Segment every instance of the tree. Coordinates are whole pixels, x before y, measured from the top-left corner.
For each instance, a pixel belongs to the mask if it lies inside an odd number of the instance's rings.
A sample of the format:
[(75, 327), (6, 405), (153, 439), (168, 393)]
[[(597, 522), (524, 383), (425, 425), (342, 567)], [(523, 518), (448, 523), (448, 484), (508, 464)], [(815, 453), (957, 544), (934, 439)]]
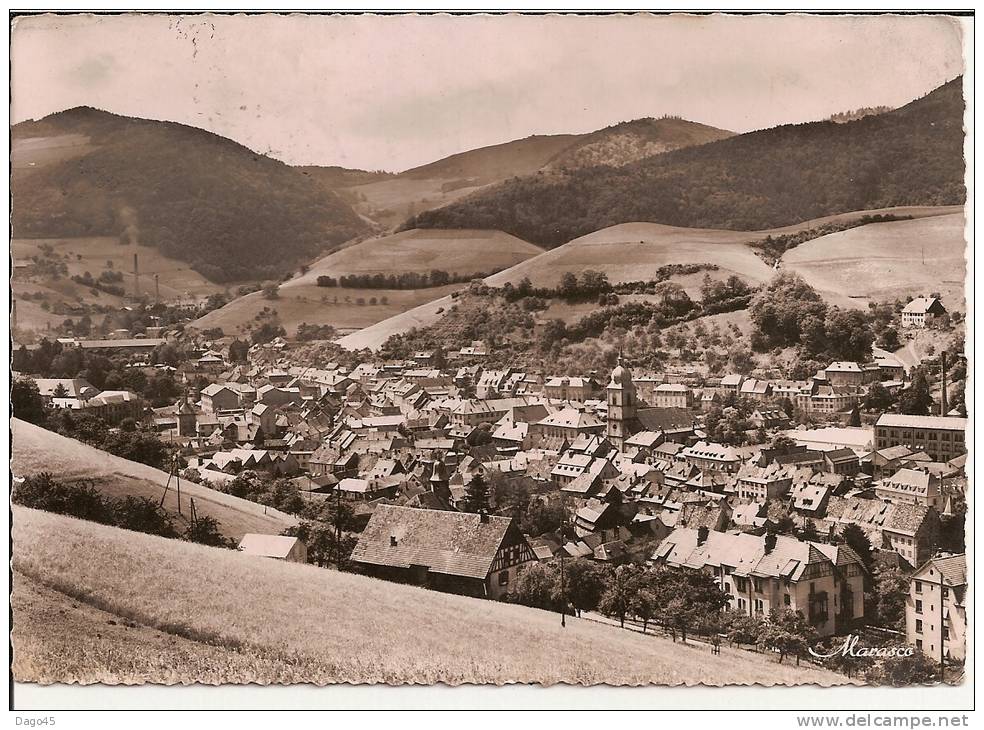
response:
[(776, 277), (753, 298), (750, 307), (750, 313), (754, 328), (753, 344), (758, 349), (766, 350), (776, 346), (786, 346), (800, 344), (804, 321), (810, 316), (821, 322), (825, 322), (827, 308), (821, 296), (798, 275), (790, 272), (782, 272)]
[(271, 283), (263, 288), (262, 293), (262, 297), (265, 299), (270, 300), (279, 299), (279, 284), (275, 283)]
[(872, 546), (870, 540), (862, 529), (857, 524), (849, 524), (842, 529), (841, 536), (844, 541), (861, 559), (865, 567), (871, 569), (872, 551)]
[(578, 283), (576, 275), (570, 272), (566, 272), (561, 278), (558, 292), (562, 298), (571, 299), (577, 295), (578, 291)]
[(45, 425), (46, 417), (43, 401), (40, 395), (37, 385), (33, 379), (15, 379), (11, 384), (10, 398), (11, 397), (12, 416), (36, 425)]
[(759, 618), (740, 612), (728, 612), (725, 617), (725, 624), (728, 640), (740, 648), (742, 644), (755, 645), (759, 643), (763, 628), (763, 621)]
[(620, 622), (620, 626), (624, 628), (625, 617), (630, 612), (633, 598), (639, 586), (640, 571), (636, 566), (627, 564), (617, 567), (610, 573), (606, 588), (599, 602), (598, 609), (607, 616), (617, 616)]
[(649, 622), (656, 617), (659, 609), (658, 597), (655, 591), (648, 587), (642, 586), (631, 596), (629, 608), (633, 616), (642, 621), (643, 625), (643, 633), (646, 633)]
[(558, 593), (559, 576), (555, 567), (541, 563), (535, 563), (520, 571), (513, 589), (508, 596), (508, 601), (536, 608), (548, 610), (553, 610), (557, 608), (556, 597)]
[(869, 390), (864, 399), (863, 403), (865, 410), (884, 412), (891, 408), (895, 401), (895, 397), (879, 382), (874, 382), (869, 386)]
[(475, 473), (465, 489), (464, 511), (473, 513), (488, 512), (490, 506), (489, 501), (489, 489), (484, 477), (479, 473)]
[(565, 563), (565, 595), (579, 617), (583, 611), (595, 610), (606, 587), (606, 571), (594, 561), (582, 558), (578, 558)]
[(897, 567), (891, 567), (876, 571), (874, 575), (874, 588), (873, 595), (877, 603), (877, 620), (883, 627), (899, 630), (904, 629), (906, 603), (909, 593), (909, 580)]
[(176, 533), (171, 515), (165, 510), (158, 506), (157, 502), (146, 498), (128, 495), (114, 503), (114, 521), (117, 526), (129, 530), (171, 538), (176, 537)]
[(825, 325), (827, 340), (827, 351), (831, 358), (842, 360), (862, 362), (870, 358), (874, 336), (869, 320), (865, 313), (859, 310), (845, 310), (836, 308), (828, 312)]
[(892, 352), (899, 350), (902, 346), (897, 329), (892, 326), (885, 326), (880, 332), (877, 342), (878, 346), (883, 349)]
[(220, 532), (218, 521), (213, 517), (206, 515), (198, 518), (190, 524), (182, 539), (187, 541), (215, 547), (234, 547), (234, 542), (227, 538)]
[(898, 404), (900, 413), (912, 415), (929, 415), (933, 403), (933, 399), (926, 373), (921, 369), (917, 369), (915, 373), (909, 387), (902, 390), (898, 399)]
[(802, 652), (816, 640), (816, 630), (806, 619), (800, 611), (796, 611), (786, 608), (775, 608), (770, 611), (768, 620), (764, 625), (760, 640), (764, 645), (780, 653), (780, 663), (790, 654), (795, 655), (798, 663)]
[(871, 684), (885, 684), (898, 687), (922, 684), (931, 684), (941, 680), (939, 665), (917, 649), (911, 656), (893, 656), (885, 658), (865, 674), (865, 681)]
[(67, 389), (64, 384), (59, 382), (51, 393), (54, 398), (66, 398), (69, 394)]
[(246, 362), (248, 357), (249, 346), (246, 342), (236, 339), (229, 345), (229, 358), (231, 362), (241, 363)]

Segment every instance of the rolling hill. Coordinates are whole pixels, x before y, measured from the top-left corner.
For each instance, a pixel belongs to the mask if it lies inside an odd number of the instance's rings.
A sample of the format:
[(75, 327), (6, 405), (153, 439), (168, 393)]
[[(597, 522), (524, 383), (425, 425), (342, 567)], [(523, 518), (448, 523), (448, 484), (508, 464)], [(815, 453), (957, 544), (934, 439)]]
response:
[(570, 619), (562, 629), (555, 613), (441, 593), (300, 564), (289, 563), (135, 533), (44, 512), (13, 507), (13, 677), (20, 682), (139, 683), (377, 683), (400, 684), (526, 683), (716, 685), (736, 681), (774, 685), (847, 683), (846, 677), (814, 668), (780, 665), (767, 655), (725, 648), (715, 657), (707, 646), (691, 641), (686, 645), (583, 619)]
[(775, 228), (846, 211), (908, 205), (957, 205), (965, 200), (963, 146), (963, 80), (958, 78), (899, 109), (844, 123), (828, 121), (783, 126), (744, 134), (639, 160), (619, 167), (600, 166), (532, 175), (503, 183), (446, 206), (421, 213), (406, 221), (406, 228), (496, 228), (545, 247), (555, 247), (582, 235), (622, 223), (645, 221), (681, 227), (744, 230)]
[(276, 277), (298, 264), (368, 229), (364, 220), (313, 177), (220, 136), (186, 125), (120, 116), (83, 106), (12, 126), (12, 222), (14, 238), (86, 238), (102, 236), (117, 238), (126, 249), (138, 250), (138, 246), (155, 246), (164, 256), (189, 263), (193, 269), (214, 282)]
[(673, 117), (647, 118), (624, 122), (583, 136), (575, 143), (562, 151), (541, 168), (548, 170), (572, 170), (600, 165), (619, 167), (655, 155), (681, 148), (695, 146), (734, 136), (732, 132)]
[(338, 277), (348, 274), (384, 274), (409, 272), (426, 273), (438, 269), (461, 276), (469, 276), (501, 270), (542, 253), (541, 249), (507, 234), (495, 231), (408, 231), (363, 241), (331, 253), (311, 265), (307, 272), (283, 283), (277, 300), (266, 300), (260, 292), (239, 298), (192, 323), (199, 329), (219, 327), (228, 335), (255, 321), (256, 315), (265, 307), (276, 309), (279, 323), (292, 333), (301, 322), (312, 324), (330, 324), (342, 330), (363, 328), (461, 288), (463, 284), (421, 289), (396, 290), (361, 288), (317, 287), (317, 277), (324, 275)]
[(727, 137), (733, 133), (700, 124), (673, 118), (656, 119), (646, 118), (618, 124), (586, 134), (540, 135), (463, 152), (401, 173), (393, 177), (339, 189), (339, 194), (352, 203), (360, 213), (385, 226), (395, 226), (420, 211), (449, 204), (485, 187), (513, 178), (556, 168), (575, 169), (597, 164), (624, 165), (651, 155)]
[[(922, 206), (847, 212), (764, 231), (738, 231), (681, 228), (649, 223), (627, 223), (600, 230), (547, 251), (485, 279), (488, 284), (499, 287), (508, 282), (515, 284), (527, 276), (535, 285), (554, 286), (567, 271), (579, 274), (587, 268), (605, 272), (612, 283), (650, 279), (659, 267), (674, 263), (711, 263), (720, 269), (672, 278), (694, 297), (699, 297), (699, 288), (705, 273), (715, 280), (735, 274), (755, 286), (772, 277), (774, 271), (762, 261), (748, 244), (772, 236), (812, 229), (824, 224), (848, 222), (879, 214), (914, 218), (893, 223), (873, 223), (834, 235), (852, 235), (866, 247), (847, 248), (841, 267), (865, 267), (868, 245), (888, 258), (893, 245), (903, 250), (893, 261), (899, 269), (907, 260), (909, 279), (901, 280), (899, 271), (892, 299), (900, 292), (913, 295), (938, 288), (940, 279), (950, 281), (962, 280), (962, 272), (953, 259), (963, 256), (962, 235), (955, 218), (962, 218), (961, 206), (941, 207)], [(810, 262), (825, 249), (825, 236), (790, 250), (783, 259), (783, 266), (802, 272), (830, 303), (846, 307), (862, 307), (869, 298), (885, 298), (886, 291), (871, 289), (866, 296), (858, 298), (861, 289), (835, 277), (824, 277), (822, 266)], [(389, 336), (435, 323), (452, 302), (448, 296), (419, 306), (339, 339), (339, 343), (349, 349), (379, 349)], [(940, 266), (915, 270), (912, 265), (919, 260), (919, 244), (905, 243), (907, 229), (926, 245), (926, 251), (940, 249)]]
[(867, 300), (888, 300), (940, 291), (950, 309), (964, 309), (964, 289), (966, 273), (965, 217), (961, 211), (944, 215), (868, 225), (824, 236), (807, 242), (785, 253), (782, 258), (782, 267), (800, 274), (810, 285), (819, 290)]
[[(10, 468), (13, 475), (23, 477), (46, 471), (63, 480), (89, 479), (100, 492), (115, 499), (130, 496), (160, 500), (169, 476), (163, 471), (118, 457), (15, 418), (10, 420), (12, 440)], [(181, 484), (182, 510), (179, 515), (175, 484), (173, 479), (162, 506), (180, 521), (188, 518), (190, 499), (194, 498), (198, 515), (216, 518), (219, 530), (226, 536), (238, 540), (246, 533), (278, 534), (287, 527), (297, 523), (296, 518), (272, 509), (183, 480)]]

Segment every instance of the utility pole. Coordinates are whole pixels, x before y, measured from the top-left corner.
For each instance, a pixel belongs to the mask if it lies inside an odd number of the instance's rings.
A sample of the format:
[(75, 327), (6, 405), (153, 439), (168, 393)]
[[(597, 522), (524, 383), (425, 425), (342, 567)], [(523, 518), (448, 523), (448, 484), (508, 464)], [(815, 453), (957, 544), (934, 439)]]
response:
[(336, 537), (336, 568), (341, 572), (341, 525), (340, 512), (341, 496), (340, 483), (336, 485), (336, 513), (335, 517)]
[(181, 515), (181, 504), (180, 481), (179, 465), (177, 453), (174, 457), (174, 469), (176, 480), (177, 500), (177, 504), (178, 514)]
[(565, 568), (565, 556), (566, 550), (563, 544), (564, 534), (566, 522), (562, 522), (560, 529), (561, 533), (560, 572), (561, 598), (561, 624), (562, 628), (566, 627), (566, 603)]

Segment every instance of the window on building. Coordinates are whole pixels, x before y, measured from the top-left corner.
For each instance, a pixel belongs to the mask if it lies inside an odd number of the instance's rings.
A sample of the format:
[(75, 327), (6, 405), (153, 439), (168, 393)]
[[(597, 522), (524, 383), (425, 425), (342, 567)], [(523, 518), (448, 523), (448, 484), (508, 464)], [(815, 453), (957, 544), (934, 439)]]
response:
[(922, 601), (920, 600), (916, 600), (915, 603), (915, 612), (918, 613), (922, 613)]
[(922, 650), (923, 644), (921, 639), (917, 639), (915, 643), (916, 643), (916, 648), (920, 650)]
[(923, 631), (923, 624), (922, 620), (917, 619), (916, 622), (915, 629), (916, 633), (922, 633)]
[(791, 599), (789, 594), (787, 593), (788, 594), (784, 594), (784, 605), (788, 606), (791, 605)]
[(942, 635), (944, 640), (949, 640), (950, 637), (949, 632), (949, 627), (945, 626), (944, 626), (942, 630)]
[(501, 586), (508, 585), (509, 581), (509, 571), (502, 571), (499, 575), (499, 585)]

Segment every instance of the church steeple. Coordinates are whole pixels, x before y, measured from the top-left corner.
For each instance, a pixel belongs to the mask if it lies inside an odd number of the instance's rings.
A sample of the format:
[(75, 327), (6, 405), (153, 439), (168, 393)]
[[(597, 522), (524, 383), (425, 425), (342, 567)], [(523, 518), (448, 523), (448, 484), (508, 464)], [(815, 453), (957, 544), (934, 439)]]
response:
[(606, 434), (609, 441), (623, 452), (626, 439), (632, 435), (637, 405), (636, 391), (630, 370), (623, 365), (621, 352), (620, 350), (616, 366), (611, 374), (610, 382), (607, 387), (607, 403), (608, 409)]

